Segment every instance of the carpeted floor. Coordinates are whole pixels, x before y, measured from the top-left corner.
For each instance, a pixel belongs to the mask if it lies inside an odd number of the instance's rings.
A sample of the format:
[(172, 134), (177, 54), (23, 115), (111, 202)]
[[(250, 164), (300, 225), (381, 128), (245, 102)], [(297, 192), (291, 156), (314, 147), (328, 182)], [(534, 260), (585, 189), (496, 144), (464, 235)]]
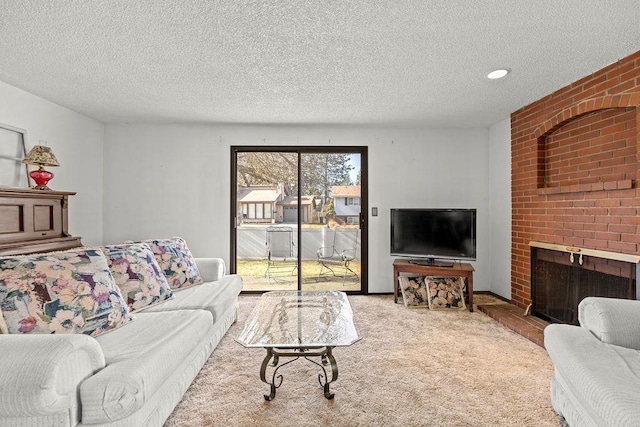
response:
[(259, 380), (259, 369), (266, 352), (262, 349), (246, 349), (235, 341), (259, 295), (241, 295), (239, 321), (232, 326), (168, 420), (165, 426), (262, 426), (273, 425), (308, 426), (558, 426), (559, 422), (550, 405), (549, 384), (553, 368), (545, 350), (478, 311), (410, 309), (401, 304), (393, 304), (393, 296), (349, 296), (356, 324), (363, 339), (350, 347), (336, 348), (334, 353), (339, 369), (339, 378), (330, 387), (336, 399), (325, 400), (317, 379), (319, 368), (302, 359), (280, 369), (284, 379), (274, 401), (266, 402), (263, 397), (269, 387)]

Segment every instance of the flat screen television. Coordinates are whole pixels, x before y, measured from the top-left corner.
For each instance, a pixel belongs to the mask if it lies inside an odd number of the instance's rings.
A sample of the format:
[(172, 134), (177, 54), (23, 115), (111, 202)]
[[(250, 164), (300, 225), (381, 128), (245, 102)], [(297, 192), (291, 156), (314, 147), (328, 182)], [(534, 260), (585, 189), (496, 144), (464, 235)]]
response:
[(400, 208), (391, 210), (391, 255), (395, 256), (412, 258), (413, 262), (423, 264), (447, 266), (452, 263), (435, 261), (439, 260), (476, 260), (476, 209), (416, 209)]

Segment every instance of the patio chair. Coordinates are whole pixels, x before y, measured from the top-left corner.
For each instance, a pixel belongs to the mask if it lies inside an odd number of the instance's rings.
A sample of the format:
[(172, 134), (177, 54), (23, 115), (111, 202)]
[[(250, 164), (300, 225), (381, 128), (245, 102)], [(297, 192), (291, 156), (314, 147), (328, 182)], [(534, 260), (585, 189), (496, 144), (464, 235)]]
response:
[(268, 265), (265, 274), (269, 281), (277, 275), (293, 275), (297, 268), (297, 252), (293, 238), (294, 228), (286, 226), (269, 226), (266, 230), (266, 245)]
[(342, 276), (343, 285), (348, 277), (358, 281), (358, 275), (350, 266), (350, 262), (355, 260), (357, 252), (358, 229), (350, 229), (339, 233), (344, 237), (340, 239), (343, 245), (338, 249), (337, 244), (340, 244), (337, 239), (338, 233), (338, 229), (333, 229), (331, 244), (319, 248), (317, 252), (318, 262), (322, 265), (318, 274), (318, 281), (323, 274), (331, 273), (335, 277)]

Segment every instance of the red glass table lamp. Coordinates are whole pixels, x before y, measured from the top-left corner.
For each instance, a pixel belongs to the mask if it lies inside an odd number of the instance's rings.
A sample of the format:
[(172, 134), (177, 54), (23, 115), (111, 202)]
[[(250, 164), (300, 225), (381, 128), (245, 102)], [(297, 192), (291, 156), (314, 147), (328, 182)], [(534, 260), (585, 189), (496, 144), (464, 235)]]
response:
[(36, 184), (32, 189), (43, 190), (51, 190), (47, 185), (50, 180), (54, 177), (53, 173), (44, 169), (44, 166), (55, 167), (59, 166), (59, 162), (49, 147), (41, 145), (35, 145), (30, 151), (22, 162), (29, 165), (37, 165), (39, 168), (30, 172), (29, 174)]

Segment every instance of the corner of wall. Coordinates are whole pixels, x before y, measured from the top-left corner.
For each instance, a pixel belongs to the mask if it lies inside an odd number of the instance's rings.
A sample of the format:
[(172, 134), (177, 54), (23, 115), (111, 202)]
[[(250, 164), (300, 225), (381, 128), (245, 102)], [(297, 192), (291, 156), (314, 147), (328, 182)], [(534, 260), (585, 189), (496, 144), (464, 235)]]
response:
[(504, 298), (511, 299), (511, 122), (508, 118), (489, 127), (489, 183), (490, 189), (489, 193), (490, 239), (490, 291)]

